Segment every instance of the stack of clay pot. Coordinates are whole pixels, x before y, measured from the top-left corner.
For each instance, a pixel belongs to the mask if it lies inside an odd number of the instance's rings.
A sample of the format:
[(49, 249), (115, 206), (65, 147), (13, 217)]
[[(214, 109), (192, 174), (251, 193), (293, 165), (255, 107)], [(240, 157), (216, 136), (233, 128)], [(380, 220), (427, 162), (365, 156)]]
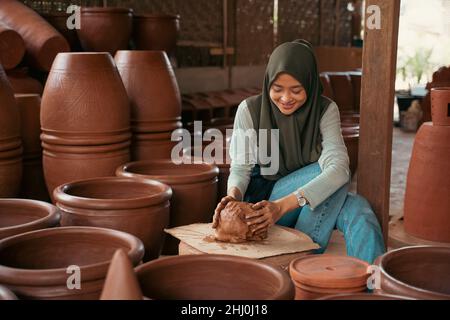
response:
[(116, 63), (129, 97), (131, 108), (131, 122), (133, 134), (132, 153), (132, 160), (170, 159), (172, 149), (179, 142), (171, 140), (172, 132), (182, 126), (181, 119), (181, 105), (179, 89), (172, 67), (167, 56), (164, 51), (118, 51), (115, 57)]
[[(217, 202), (217, 178), (219, 171), (216, 166), (204, 163), (200, 164), (182, 164), (178, 165), (169, 160), (154, 160), (152, 161), (146, 161), (129, 163), (118, 168), (116, 172), (118, 176), (135, 178), (136, 179), (151, 179), (160, 181), (170, 186), (173, 191), (170, 208), (170, 227), (175, 227), (197, 223), (206, 223), (211, 222)], [(179, 241), (171, 236), (167, 236), (163, 250), (163, 254), (177, 254)]]
[(78, 300), (82, 299), (97, 300), (100, 296), (110, 262), (116, 250), (121, 249), (127, 253), (134, 266), (140, 263), (144, 253), (144, 248), (142, 242), (134, 236), (117, 230), (86, 227), (60, 227), (29, 232), (0, 240), (0, 282), (11, 290), (21, 299), (74, 299)]
[(146, 261), (158, 258), (161, 252), (165, 236), (164, 230), (169, 224), (169, 201), (173, 191), (166, 185), (156, 181), (111, 177), (109, 178), (98, 178), (67, 183), (55, 189), (54, 194), (56, 204), (62, 212), (61, 226), (89, 226), (115, 229), (129, 233), (141, 239), (144, 244), (146, 252), (144, 260)]
[(289, 268), (289, 272), (296, 288), (296, 300), (306, 300), (317, 299), (329, 295), (345, 293), (360, 293), (367, 290), (367, 281), (368, 275), (367, 270), (369, 266), (368, 263), (352, 257), (325, 254), (323, 255), (315, 255), (303, 257), (292, 261)]
[(164, 300), (289, 300), (294, 299), (294, 288), (287, 274), (283, 271), (273, 266), (247, 258), (224, 255), (189, 255), (185, 256), (167, 257), (141, 265), (136, 268), (139, 283), (144, 296), (151, 299)]
[(431, 88), (432, 122), (427, 122), (422, 125), (416, 135), (410, 164), (407, 179), (404, 208), (404, 223), (406, 232), (416, 237), (432, 241), (450, 243), (450, 126), (450, 87)]
[(21, 132), (23, 147), (23, 167), (22, 182), (20, 196), (25, 198), (48, 201), (49, 197), (47, 190), (43, 173), (42, 158), (42, 150), (40, 136), (41, 131), (40, 126), (40, 109), (41, 99), (38, 94), (16, 94), (15, 96), (21, 119)]
[(124, 8), (97, 7), (82, 7), (80, 20), (81, 28), (76, 30), (82, 47), (85, 51), (108, 52), (113, 55), (118, 50), (127, 49), (132, 30), (133, 9)]
[(110, 53), (61, 53), (56, 58), (48, 78), (42, 99), (41, 116), (42, 133), (41, 138), (44, 151), (43, 159), (45, 180), (50, 194), (58, 186), (71, 181), (97, 177), (114, 176), (115, 169), (120, 165), (129, 161), (130, 129), (130, 110), (127, 95), (119, 74)]
[(20, 118), (19, 114), (12, 90), (2, 66), (0, 64), (0, 198), (12, 198), (18, 196), (20, 188), (22, 173), (22, 144), (20, 134)]
[(406, 247), (390, 251), (377, 260), (380, 270), (381, 277), (380, 286), (376, 293), (382, 293), (398, 295), (409, 297), (416, 299), (427, 299), (450, 300), (450, 248), (441, 246), (418, 246), (414, 247)]
[(6, 70), (13, 69), (21, 62), (23, 57), (25, 53), (25, 44), (21, 36), (15, 31), (11, 29), (5, 25), (0, 21), (0, 62)]

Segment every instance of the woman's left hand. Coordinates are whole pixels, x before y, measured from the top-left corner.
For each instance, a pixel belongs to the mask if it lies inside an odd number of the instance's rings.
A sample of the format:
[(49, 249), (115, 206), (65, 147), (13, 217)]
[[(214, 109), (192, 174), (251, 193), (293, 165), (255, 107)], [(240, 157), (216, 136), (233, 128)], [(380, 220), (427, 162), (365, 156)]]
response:
[(274, 225), (282, 215), (282, 209), (281, 205), (277, 203), (264, 200), (253, 205), (252, 209), (256, 210), (253, 213), (246, 215), (247, 224), (250, 226), (250, 230), (255, 234), (258, 234), (266, 231), (270, 227)]

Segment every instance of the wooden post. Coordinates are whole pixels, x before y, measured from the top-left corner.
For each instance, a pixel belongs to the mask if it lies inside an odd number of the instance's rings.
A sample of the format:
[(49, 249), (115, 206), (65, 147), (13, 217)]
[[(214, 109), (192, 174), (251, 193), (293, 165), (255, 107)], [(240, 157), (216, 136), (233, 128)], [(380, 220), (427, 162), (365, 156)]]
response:
[(358, 193), (365, 197), (371, 204), (383, 229), (384, 238), (387, 245), (388, 233), (390, 185), (394, 99), (397, 51), (400, 0), (366, 0), (366, 7), (373, 5), (380, 7), (381, 29), (369, 29), (367, 25), (368, 14), (366, 10), (365, 32), (363, 54), (363, 74), (362, 78), (359, 160), (357, 187)]

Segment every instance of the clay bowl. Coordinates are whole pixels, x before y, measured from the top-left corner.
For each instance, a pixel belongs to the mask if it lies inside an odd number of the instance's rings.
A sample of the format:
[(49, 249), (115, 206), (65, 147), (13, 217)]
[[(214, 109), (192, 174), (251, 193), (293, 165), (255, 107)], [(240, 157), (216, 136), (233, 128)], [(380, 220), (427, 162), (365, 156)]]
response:
[(450, 87), (440, 87), (436, 88), (431, 88), (431, 104), (432, 120), (434, 125), (441, 126), (450, 126), (450, 116), (449, 112), (450, 98)]
[(294, 298), (294, 287), (287, 274), (272, 266), (252, 259), (222, 255), (189, 255), (183, 256), (167, 257), (144, 264), (135, 269), (144, 296), (152, 299), (189, 300), (289, 300)]
[(410, 298), (401, 296), (382, 294), (359, 293), (358, 293), (355, 293), (351, 294), (345, 294), (331, 295), (320, 298), (317, 300), (415, 300)]
[(446, 247), (430, 246), (419, 246), (415, 247), (407, 247), (391, 251), (382, 256), (380, 260), (381, 280), (381, 290), (385, 293), (411, 297), (418, 299), (450, 299), (450, 248)]
[(180, 16), (176, 15), (154, 14), (145, 14), (134, 17), (133, 36), (137, 49), (142, 50), (161, 50), (165, 51), (169, 54), (173, 52), (175, 48), (179, 29), (179, 24)]
[(15, 235), (31, 231), (58, 226), (60, 219), (60, 212), (56, 207), (48, 203), (39, 201), (20, 199), (0, 199), (0, 239), (2, 239)]
[[(134, 266), (140, 262), (144, 253), (143, 243), (137, 238), (131, 235), (117, 230), (86, 227), (66, 227), (40, 230), (17, 235), (0, 241), (0, 282), (7, 286), (22, 299), (99, 299), (111, 259), (117, 249), (123, 249), (128, 255)], [(68, 278), (75, 273), (70, 271), (69, 266), (78, 266), (81, 276), (81, 289), (67, 289)]]
[(5, 300), (18, 300), (17, 296), (11, 291), (7, 288), (3, 286), (0, 285), (0, 301)]
[(57, 187), (54, 191), (54, 197), (56, 204), (62, 211), (61, 226), (88, 226), (108, 228), (123, 231), (136, 236), (143, 242), (146, 250), (145, 261), (155, 259), (159, 257), (165, 237), (164, 229), (169, 225), (169, 200), (173, 194), (170, 187), (157, 181), (151, 180), (110, 177), (108, 178), (98, 178), (71, 182)]

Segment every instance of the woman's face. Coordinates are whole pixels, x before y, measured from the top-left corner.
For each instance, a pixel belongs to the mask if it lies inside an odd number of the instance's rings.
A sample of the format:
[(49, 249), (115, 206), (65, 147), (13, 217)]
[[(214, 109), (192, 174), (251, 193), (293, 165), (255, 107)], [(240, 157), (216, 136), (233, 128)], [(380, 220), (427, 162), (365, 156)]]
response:
[(273, 83), (270, 88), (270, 98), (284, 115), (290, 115), (303, 106), (307, 99), (306, 91), (303, 87), (302, 84), (290, 75), (286, 73), (280, 73), (277, 77)]

